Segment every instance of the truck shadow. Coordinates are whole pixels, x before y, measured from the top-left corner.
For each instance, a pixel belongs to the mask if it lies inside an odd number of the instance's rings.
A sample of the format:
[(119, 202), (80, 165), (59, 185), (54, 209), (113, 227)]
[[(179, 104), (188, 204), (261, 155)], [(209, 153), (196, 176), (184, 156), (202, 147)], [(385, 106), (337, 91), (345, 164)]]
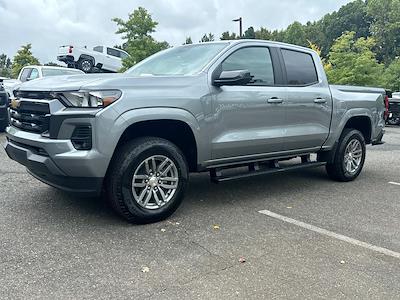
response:
[[(272, 203), (282, 201), (296, 193), (300, 193), (305, 190), (317, 189), (322, 185), (335, 183), (328, 178), (324, 170), (322, 169), (313, 169), (273, 175), (265, 175), (217, 184), (211, 183), (208, 174), (192, 174), (185, 198), (182, 206), (174, 216), (196, 217), (196, 212), (204, 210), (205, 205), (207, 210), (220, 210), (224, 214), (224, 206), (237, 205), (243, 207), (249, 207), (249, 209), (261, 201), (270, 202)], [(108, 204), (105, 197), (89, 198), (78, 197), (63, 192), (50, 187), (44, 187), (35, 198), (45, 200), (46, 198), (49, 203), (42, 205), (40, 214), (68, 223), (84, 223), (125, 226), (131, 226), (115, 213)]]

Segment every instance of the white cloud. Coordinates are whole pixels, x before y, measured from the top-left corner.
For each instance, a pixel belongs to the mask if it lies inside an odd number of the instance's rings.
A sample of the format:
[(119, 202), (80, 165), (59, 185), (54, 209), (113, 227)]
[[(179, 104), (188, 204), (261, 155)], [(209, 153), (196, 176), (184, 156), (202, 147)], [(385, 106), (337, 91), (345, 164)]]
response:
[(198, 41), (204, 33), (213, 32), (217, 38), (224, 31), (238, 31), (237, 25), (230, 20), (242, 15), (245, 29), (250, 26), (257, 28), (261, 26), (273, 29), (282, 29), (296, 20), (303, 23), (310, 20), (315, 20), (327, 13), (339, 8), (350, 0), (283, 0), (279, 1), (245, 0), (228, 1), (224, 0), (160, 0), (154, 1), (136, 0), (132, 1), (116, 0), (0, 0), (0, 53), (5, 53), (12, 57), (22, 44), (32, 43), (34, 55), (38, 57), (42, 63), (50, 61), (56, 61), (58, 46), (68, 44), (94, 46), (98, 44), (113, 45), (121, 43), (120, 37), (115, 34), (116, 24), (110, 20), (114, 17), (118, 17), (126, 19), (129, 13), (139, 6), (145, 7), (159, 24), (154, 35), (158, 40), (165, 40), (174, 45), (178, 45), (184, 42), (186, 36), (191, 36), (194, 41)]

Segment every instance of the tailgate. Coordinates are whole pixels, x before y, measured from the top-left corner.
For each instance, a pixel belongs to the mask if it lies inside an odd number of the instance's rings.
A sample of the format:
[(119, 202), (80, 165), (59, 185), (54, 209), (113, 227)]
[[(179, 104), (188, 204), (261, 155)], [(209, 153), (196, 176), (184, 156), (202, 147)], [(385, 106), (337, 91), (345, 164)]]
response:
[(68, 45), (66, 46), (60, 46), (58, 52), (58, 56), (70, 55), (72, 52), (73, 46)]

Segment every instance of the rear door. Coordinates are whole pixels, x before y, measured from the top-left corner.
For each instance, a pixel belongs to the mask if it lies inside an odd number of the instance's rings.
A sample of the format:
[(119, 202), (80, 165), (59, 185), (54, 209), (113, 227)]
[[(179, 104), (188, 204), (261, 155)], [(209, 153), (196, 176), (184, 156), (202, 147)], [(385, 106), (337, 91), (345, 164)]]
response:
[(121, 67), (121, 60), (120, 55), (121, 57), (121, 53), (119, 50), (107, 47), (107, 51), (106, 55), (107, 59), (107, 69), (111, 71), (118, 71)]
[(323, 70), (318, 70), (317, 66), (322, 65), (318, 60), (318, 65), (315, 62), (316, 57), (313, 57), (312, 53), (305, 52), (289, 49), (281, 49), (281, 58), (283, 61), (282, 65), (285, 73), (287, 90), (286, 113), (286, 144), (287, 150), (307, 149), (321, 147), (327, 138), (329, 134), (332, 110), (332, 100), (330, 90)]

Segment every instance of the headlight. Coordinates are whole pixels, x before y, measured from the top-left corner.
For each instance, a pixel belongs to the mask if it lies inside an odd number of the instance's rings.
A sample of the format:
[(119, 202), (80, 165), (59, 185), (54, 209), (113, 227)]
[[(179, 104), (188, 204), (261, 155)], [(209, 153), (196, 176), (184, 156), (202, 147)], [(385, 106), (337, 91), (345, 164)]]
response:
[(66, 105), (74, 107), (84, 107), (95, 108), (106, 107), (120, 98), (122, 93), (118, 90), (106, 90), (102, 91), (87, 91), (67, 92), (57, 93), (56, 96), (60, 98)]

